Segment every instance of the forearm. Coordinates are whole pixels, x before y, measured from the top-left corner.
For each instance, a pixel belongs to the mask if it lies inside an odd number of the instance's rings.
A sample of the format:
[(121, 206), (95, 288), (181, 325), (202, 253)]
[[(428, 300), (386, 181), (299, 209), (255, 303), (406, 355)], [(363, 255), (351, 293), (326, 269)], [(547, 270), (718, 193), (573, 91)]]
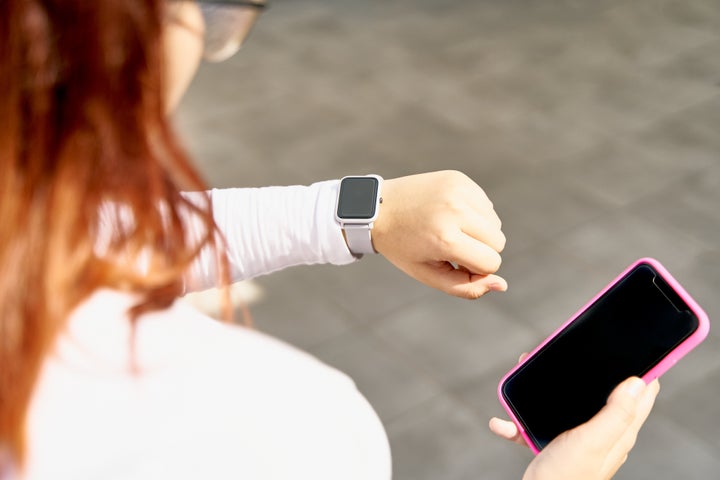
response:
[[(191, 200), (194, 195), (211, 195), (214, 219), (227, 242), (226, 254), (229, 260), (231, 278), (233, 282), (273, 272), (293, 265), (322, 263), (341, 264), (351, 263), (354, 258), (347, 248), (340, 228), (334, 220), (333, 212), (339, 181), (326, 181), (307, 186), (219, 189), (208, 192), (186, 194)], [(200, 290), (216, 286), (218, 280), (216, 258), (212, 250), (205, 247), (190, 268), (186, 281), (186, 291)]]

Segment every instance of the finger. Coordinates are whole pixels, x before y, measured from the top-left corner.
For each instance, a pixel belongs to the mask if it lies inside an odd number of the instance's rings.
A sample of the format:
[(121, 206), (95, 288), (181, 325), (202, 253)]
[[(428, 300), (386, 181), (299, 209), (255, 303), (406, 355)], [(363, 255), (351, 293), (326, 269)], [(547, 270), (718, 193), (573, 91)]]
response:
[(646, 388), (645, 382), (636, 377), (631, 377), (620, 384), (615, 388), (609, 397), (607, 403), (596, 416), (578, 428), (588, 435), (584, 437), (588, 442), (588, 448), (592, 448), (605, 456), (614, 450), (615, 446), (626, 433), (632, 429), (638, 416), (638, 404), (641, 397)]
[(473, 202), (470, 204), (473, 211), (479, 216), (483, 217), (488, 221), (490, 225), (499, 230), (502, 226), (502, 222), (499, 216), (495, 210), (493, 204), (488, 198), (486, 202)]
[(507, 282), (504, 278), (494, 274), (488, 275), (476, 275), (466, 267), (462, 265), (457, 265), (456, 269), (467, 274), (467, 278), (469, 282), (483, 283), (487, 286), (489, 290), (496, 291), (507, 291), (508, 286)]
[(484, 243), (492, 248), (497, 252), (502, 252), (506, 244), (506, 238), (498, 225), (499, 219), (496, 221), (486, 215), (474, 213), (470, 215), (467, 215), (460, 229), (466, 234)]
[(496, 417), (492, 417), (489, 422), (489, 428), (494, 434), (504, 439), (511, 441), (520, 445), (527, 446), (527, 444), (516, 426), (513, 422), (500, 419)]
[(484, 190), (478, 185), (473, 182), (473, 185), (471, 189), (467, 191), (464, 197), (473, 210), (479, 214), (488, 218), (498, 229), (503, 224), (494, 209), (494, 205)]
[(508, 287), (507, 282), (501, 277), (494, 275), (489, 275), (485, 276), (468, 274), (460, 271), (454, 271), (442, 274), (435, 279), (438, 283), (436, 288), (454, 296), (467, 299), (477, 299), (492, 291), (505, 292)]
[(518, 363), (522, 363), (529, 355), (529, 352), (523, 352), (519, 357), (518, 359)]
[(493, 291), (504, 292), (508, 290), (508, 282), (502, 277), (494, 274), (488, 275), (477, 275), (471, 274), (469, 278), (469, 285), (470, 289), (477, 288), (483, 288), (487, 291)]
[(646, 386), (646, 387), (639, 398), (635, 422), (634, 425), (638, 431), (647, 419), (654, 405), (655, 400), (659, 392), (660, 388), (659, 381), (656, 379)]
[(495, 273), (499, 268), (502, 262), (501, 256), (495, 249), (473, 237), (463, 232), (459, 232), (442, 245), (440, 254), (444, 256), (443, 260), (453, 262), (458, 265), (462, 265), (474, 274), (487, 275)]
[(637, 413), (635, 419), (630, 427), (615, 445), (608, 456), (604, 465), (604, 469), (610, 478), (625, 461), (629, 452), (635, 444), (639, 431), (648, 417), (651, 411), (659, 391), (659, 383), (656, 379), (647, 386), (639, 398), (637, 408)]
[(422, 283), (454, 296), (470, 299), (475, 299), (491, 291), (506, 291), (508, 287), (506, 280), (498, 275), (477, 275), (469, 272), (467, 268), (460, 266), (456, 268), (449, 262), (439, 261), (433, 262), (413, 263), (409, 265), (398, 265), (404, 272)]
[(443, 271), (437, 271), (429, 267), (428, 275), (433, 277), (426, 282), (426, 283), (451, 295), (468, 299), (477, 299), (489, 292), (494, 291), (506, 291), (508, 287), (506, 280), (496, 275), (479, 275), (469, 274), (461, 270)]

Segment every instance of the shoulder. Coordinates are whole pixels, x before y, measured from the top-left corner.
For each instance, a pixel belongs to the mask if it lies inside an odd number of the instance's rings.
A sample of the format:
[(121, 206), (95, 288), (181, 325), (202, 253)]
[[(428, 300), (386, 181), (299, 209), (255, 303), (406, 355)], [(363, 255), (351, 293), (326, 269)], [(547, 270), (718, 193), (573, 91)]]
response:
[[(137, 475), (117, 478), (233, 478), (283, 479), (288, 478), (342, 479), (388, 479), (390, 474), (390, 459), (386, 436), (378, 417), (347, 376), (283, 342), (250, 329), (219, 323), (180, 303), (167, 310), (148, 315), (140, 321), (135, 339), (139, 373), (134, 374), (113, 364), (107, 370), (80, 362), (54, 361), (42, 381), (31, 414), (31, 454), (37, 467), (53, 468), (53, 478), (82, 478), (81, 469), (95, 469), (95, 478), (103, 477), (102, 471), (122, 459), (137, 470)], [(127, 347), (127, 336), (107, 341), (108, 346), (120, 342)], [(82, 451), (83, 462), (75, 457)]]

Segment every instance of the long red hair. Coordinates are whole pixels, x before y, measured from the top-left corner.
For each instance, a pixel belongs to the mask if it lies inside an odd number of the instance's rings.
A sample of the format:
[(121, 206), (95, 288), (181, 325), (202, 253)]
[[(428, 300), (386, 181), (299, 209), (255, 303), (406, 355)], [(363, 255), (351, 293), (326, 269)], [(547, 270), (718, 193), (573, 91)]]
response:
[[(165, 0), (1, 0), (0, 5), (0, 445), (17, 465), (22, 465), (25, 449), (24, 428), (29, 402), (44, 360), (70, 311), (99, 286), (137, 292), (143, 300), (130, 312), (133, 319), (145, 311), (167, 307), (183, 291), (182, 275), (201, 247), (217, 247), (218, 239), (209, 204), (190, 204), (179, 194), (180, 190), (201, 190), (206, 187), (175, 140), (166, 116), (163, 95), (162, 36)], [(104, 205), (120, 205), (133, 218), (100, 249), (100, 211)], [(190, 244), (184, 230), (183, 210), (191, 211), (207, 232), (200, 244)], [(149, 268), (140, 273), (134, 260), (141, 253), (150, 253)]]

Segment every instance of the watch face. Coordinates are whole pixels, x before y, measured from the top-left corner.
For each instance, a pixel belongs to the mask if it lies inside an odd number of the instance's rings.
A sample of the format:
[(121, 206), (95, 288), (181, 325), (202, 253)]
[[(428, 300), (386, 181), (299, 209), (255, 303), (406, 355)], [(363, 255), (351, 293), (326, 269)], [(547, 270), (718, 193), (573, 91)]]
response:
[(371, 219), (375, 216), (376, 211), (379, 183), (378, 179), (373, 177), (346, 177), (341, 181), (337, 210), (337, 217), (343, 219)]

